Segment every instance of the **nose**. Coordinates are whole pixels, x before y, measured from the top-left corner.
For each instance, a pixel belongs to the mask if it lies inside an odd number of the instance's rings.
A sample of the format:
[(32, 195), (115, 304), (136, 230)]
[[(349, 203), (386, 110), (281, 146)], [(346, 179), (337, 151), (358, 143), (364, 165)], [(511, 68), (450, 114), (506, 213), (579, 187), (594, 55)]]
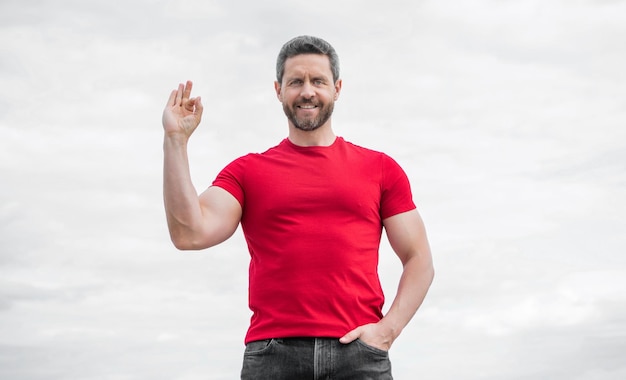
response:
[(310, 99), (315, 96), (315, 92), (313, 87), (311, 83), (309, 81), (305, 81), (301, 89), (301, 97), (302, 97), (306, 99)]

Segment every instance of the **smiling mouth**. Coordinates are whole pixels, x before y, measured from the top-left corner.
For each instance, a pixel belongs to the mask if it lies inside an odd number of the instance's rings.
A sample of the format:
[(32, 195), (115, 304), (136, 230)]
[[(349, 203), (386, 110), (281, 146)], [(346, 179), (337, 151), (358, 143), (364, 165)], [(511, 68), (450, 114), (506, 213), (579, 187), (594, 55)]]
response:
[(308, 110), (317, 108), (317, 106), (313, 105), (298, 105), (297, 108)]

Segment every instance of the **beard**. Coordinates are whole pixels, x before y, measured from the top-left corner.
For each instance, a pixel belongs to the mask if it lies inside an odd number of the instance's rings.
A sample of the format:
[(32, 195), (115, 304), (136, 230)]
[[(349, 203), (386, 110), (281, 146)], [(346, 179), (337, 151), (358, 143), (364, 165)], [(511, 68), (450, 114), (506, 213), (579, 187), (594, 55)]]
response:
[(298, 129), (305, 131), (314, 131), (326, 123), (330, 118), (334, 109), (334, 102), (325, 105), (319, 103), (315, 103), (311, 101), (298, 102), (298, 105), (314, 105), (318, 107), (319, 111), (316, 117), (297, 117), (295, 108), (283, 102), (283, 110), (289, 121)]

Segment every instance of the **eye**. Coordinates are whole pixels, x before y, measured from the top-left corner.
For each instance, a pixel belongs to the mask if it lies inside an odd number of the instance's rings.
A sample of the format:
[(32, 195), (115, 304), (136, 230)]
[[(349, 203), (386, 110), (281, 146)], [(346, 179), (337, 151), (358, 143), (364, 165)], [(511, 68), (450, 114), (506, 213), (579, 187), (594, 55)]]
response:
[(316, 79), (315, 81), (314, 79), (314, 84), (320, 86), (324, 84), (324, 81), (320, 79)]

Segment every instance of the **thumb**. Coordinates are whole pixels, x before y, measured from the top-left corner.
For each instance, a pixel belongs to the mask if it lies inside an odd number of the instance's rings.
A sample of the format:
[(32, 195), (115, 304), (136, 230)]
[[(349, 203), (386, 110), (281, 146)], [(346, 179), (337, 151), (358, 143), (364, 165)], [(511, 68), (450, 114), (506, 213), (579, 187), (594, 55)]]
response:
[(347, 344), (352, 342), (358, 338), (360, 337), (361, 333), (360, 328), (357, 328), (349, 332), (339, 339), (342, 344)]

